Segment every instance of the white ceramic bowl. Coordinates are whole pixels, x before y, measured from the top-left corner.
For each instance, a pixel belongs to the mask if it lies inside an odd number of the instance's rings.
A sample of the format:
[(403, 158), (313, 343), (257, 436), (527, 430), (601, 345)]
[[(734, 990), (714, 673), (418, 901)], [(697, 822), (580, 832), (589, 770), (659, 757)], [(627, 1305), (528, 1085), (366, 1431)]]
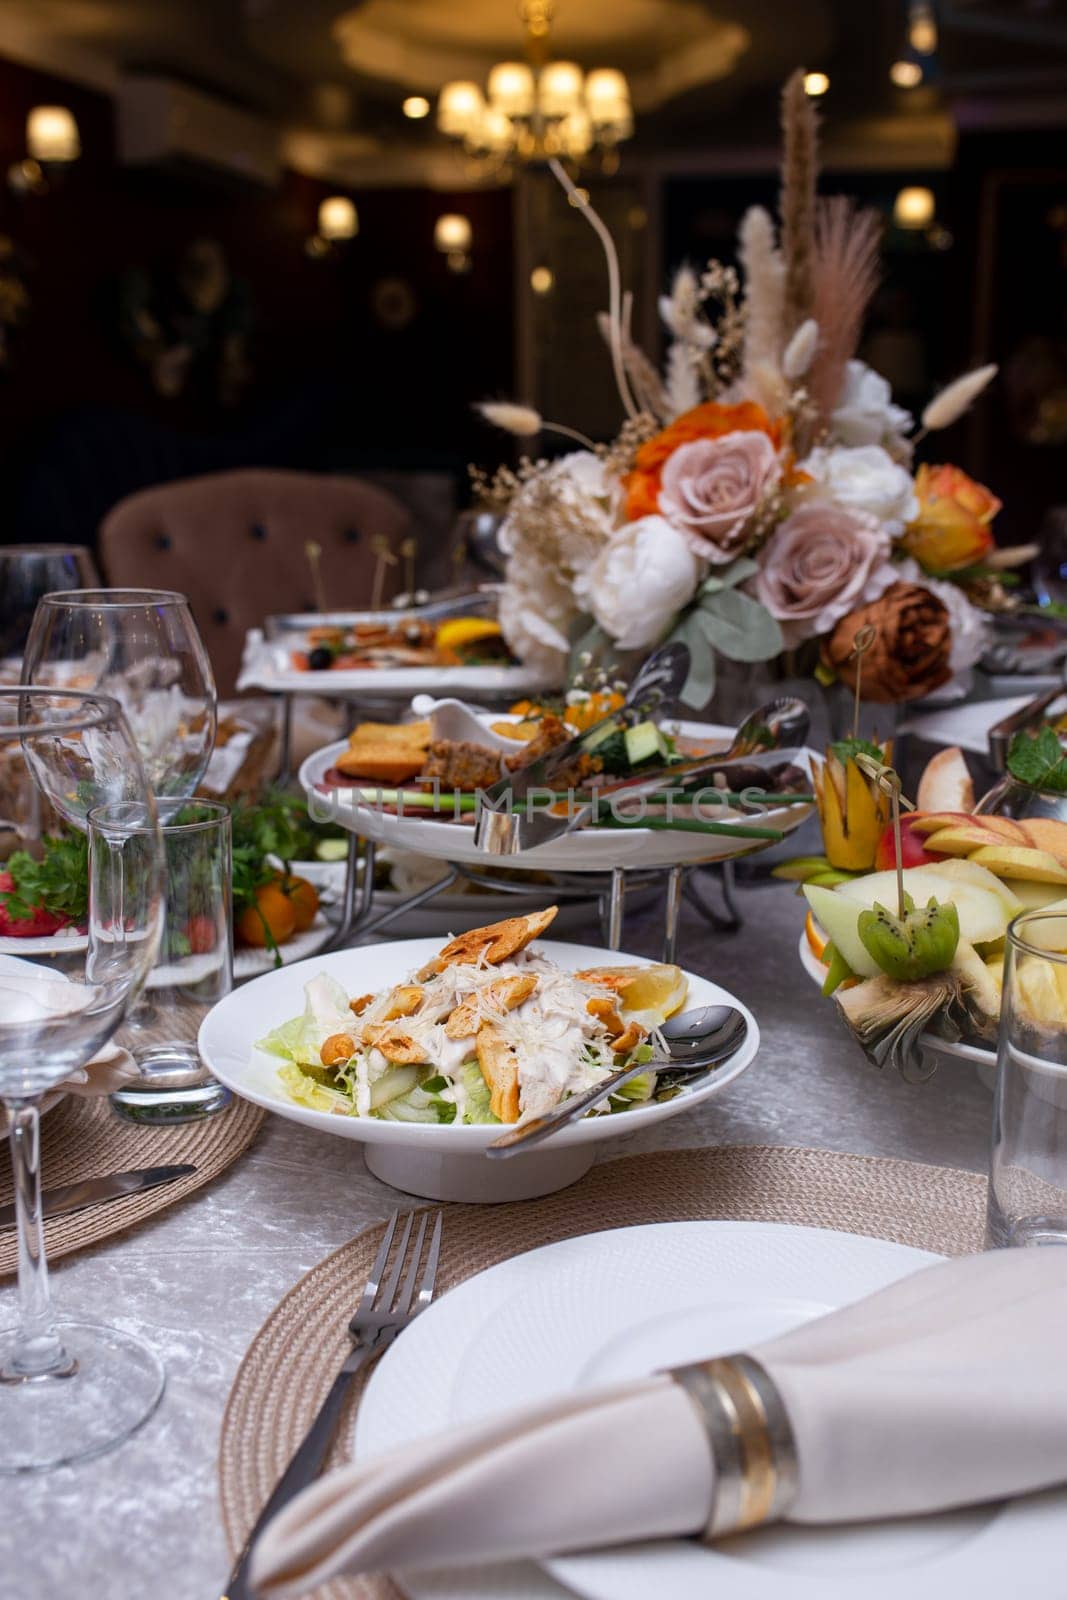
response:
[[(266, 974), (234, 991), (211, 1010), (200, 1028), (198, 1048), (213, 1073), (238, 1095), (284, 1117), (327, 1134), (363, 1142), (367, 1167), (379, 1178), (406, 1192), (434, 1199), (473, 1202), (511, 1201), (550, 1193), (578, 1180), (593, 1163), (597, 1146), (682, 1113), (720, 1092), (750, 1065), (759, 1047), (759, 1030), (751, 1013), (730, 992), (690, 972), (686, 1008), (722, 1002), (735, 1006), (745, 1017), (748, 1031), (737, 1053), (697, 1086), (661, 1103), (654, 1101), (617, 1114), (588, 1117), (564, 1129), (544, 1145), (506, 1160), (487, 1159), (483, 1150), (500, 1132), (496, 1127), (401, 1123), (311, 1110), (288, 1099), (277, 1079), (278, 1059), (254, 1047), (275, 1026), (304, 1010), (303, 984), (322, 971), (336, 977), (350, 993), (376, 991), (397, 982), (429, 960), (441, 948), (439, 939), (420, 939), (371, 945), (318, 957)], [(650, 964), (642, 958), (571, 943), (539, 940), (537, 948), (564, 969), (575, 970), (594, 965)]]

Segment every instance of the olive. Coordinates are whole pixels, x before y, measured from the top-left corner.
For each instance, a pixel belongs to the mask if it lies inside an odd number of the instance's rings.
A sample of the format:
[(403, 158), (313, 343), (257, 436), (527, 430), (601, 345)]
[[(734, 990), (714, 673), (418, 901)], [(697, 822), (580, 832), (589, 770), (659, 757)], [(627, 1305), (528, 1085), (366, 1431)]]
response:
[(333, 665), (333, 653), (326, 646), (319, 646), (310, 651), (308, 658), (309, 669), (318, 671), (328, 669)]

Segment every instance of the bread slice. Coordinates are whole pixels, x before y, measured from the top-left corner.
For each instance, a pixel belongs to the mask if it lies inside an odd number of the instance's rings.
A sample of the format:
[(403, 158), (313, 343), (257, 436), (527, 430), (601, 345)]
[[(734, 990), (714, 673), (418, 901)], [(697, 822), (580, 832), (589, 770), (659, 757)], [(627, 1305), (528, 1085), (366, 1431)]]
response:
[(360, 723), (348, 736), (350, 747), (362, 742), (377, 745), (385, 743), (395, 743), (427, 750), (431, 737), (431, 725), (429, 721), (389, 724), (372, 722)]
[(540, 912), (506, 919), (482, 928), (470, 930), (454, 939), (440, 951), (432, 969), (439, 972), (449, 965), (475, 964), (484, 959), (487, 964), (496, 965), (508, 959), (542, 934), (556, 916), (559, 907), (552, 906)]
[(482, 1074), (490, 1091), (490, 1110), (502, 1123), (515, 1123), (519, 1116), (519, 1090), (517, 1064), (514, 1052), (494, 1025), (490, 1023), (483, 1023), (478, 1032), (476, 1043), (477, 1057)]
[(406, 783), (420, 774), (425, 760), (425, 752), (421, 750), (408, 751), (402, 747), (385, 744), (357, 746), (339, 755), (335, 764), (338, 770), (346, 776), (386, 784), (391, 786)]

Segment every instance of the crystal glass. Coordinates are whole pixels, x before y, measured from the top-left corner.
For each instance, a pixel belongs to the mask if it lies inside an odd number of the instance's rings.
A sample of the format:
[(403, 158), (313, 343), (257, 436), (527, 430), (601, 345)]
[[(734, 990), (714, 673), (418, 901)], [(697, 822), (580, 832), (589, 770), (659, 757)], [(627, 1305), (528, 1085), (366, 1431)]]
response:
[(1006, 946), (987, 1214), (987, 1242), (991, 1247), (1067, 1243), (1067, 913), (1037, 910), (1017, 916), (1009, 927)]
[(211, 666), (185, 597), (169, 590), (88, 589), (54, 592), (41, 597), (25, 648), (22, 682), (53, 687), (71, 687), (108, 694), (120, 702), (132, 730), (154, 795), (162, 803), (191, 796), (204, 774), (215, 740), (217, 696)]
[[(58, 940), (54, 953), (35, 945), (33, 958), (0, 955), (0, 1098), (6, 1111), (15, 1192), (19, 1274), (19, 1327), (0, 1332), (0, 1471), (32, 1471), (96, 1454), (127, 1436), (155, 1408), (164, 1378), (157, 1358), (141, 1340), (111, 1327), (56, 1321), (51, 1306), (42, 1232), (39, 1119), (43, 1097), (102, 1055), (155, 961), (163, 912), (162, 854), (158, 831), (150, 822), (129, 847), (118, 834), (109, 850), (90, 849), (88, 867), (89, 924), (84, 938)], [(0, 755), (20, 749), (34, 779), (64, 821), (85, 827), (96, 803), (133, 803), (151, 820), (154, 802), (133, 738), (118, 703), (104, 696), (23, 688), (0, 690)]]
[(21, 657), (38, 601), (45, 594), (59, 589), (99, 587), (100, 579), (91, 551), (84, 545), (0, 545), (0, 660)]
[[(194, 799), (160, 824), (167, 889), (165, 914), (158, 957), (147, 978), (144, 993), (116, 1039), (133, 1053), (141, 1070), (140, 1077), (118, 1087), (111, 1095), (112, 1107), (127, 1120), (154, 1125), (190, 1121), (223, 1109), (231, 1099), (230, 1092), (202, 1064), (196, 1043), (199, 1026), (210, 1008), (232, 990), (232, 857), (230, 809), (224, 804)], [(155, 829), (149, 809), (129, 801), (97, 808), (90, 817), (90, 842), (107, 844), (116, 832), (120, 839)]]

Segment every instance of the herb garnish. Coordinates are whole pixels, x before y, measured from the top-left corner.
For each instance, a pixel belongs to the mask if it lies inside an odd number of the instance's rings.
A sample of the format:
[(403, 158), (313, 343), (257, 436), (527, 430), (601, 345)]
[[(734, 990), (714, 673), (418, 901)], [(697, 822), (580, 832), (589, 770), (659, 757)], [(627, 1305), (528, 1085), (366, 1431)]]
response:
[(3, 866), (14, 882), (10, 890), (0, 890), (0, 904), (12, 921), (29, 920), (41, 908), (55, 915), (67, 917), (74, 922), (84, 922), (88, 911), (88, 848), (86, 835), (78, 833), (64, 836), (44, 836), (45, 853), (39, 861), (23, 850), (14, 852)]
[(1059, 793), (1067, 793), (1067, 755), (1054, 729), (1046, 725), (1034, 736), (1020, 730), (1012, 739), (1007, 758), (1007, 768), (1012, 777), (1032, 788)]
[(868, 740), (856, 737), (848, 737), (829, 744), (829, 749), (832, 755), (844, 766), (858, 755), (866, 755), (881, 763), (885, 757), (883, 747)]

